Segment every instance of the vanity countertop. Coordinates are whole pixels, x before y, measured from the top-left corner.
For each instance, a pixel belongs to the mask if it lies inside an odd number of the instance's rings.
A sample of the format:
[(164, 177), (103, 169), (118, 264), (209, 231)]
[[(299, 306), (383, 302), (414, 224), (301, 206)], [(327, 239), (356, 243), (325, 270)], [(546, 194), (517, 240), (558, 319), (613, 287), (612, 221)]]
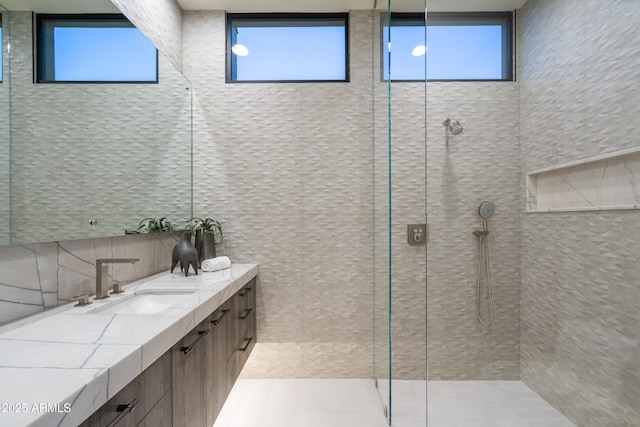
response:
[[(125, 292), (83, 307), (68, 305), (3, 326), (0, 330), (0, 425), (4, 427), (15, 426), (77, 426), (170, 348), (192, 329), (258, 274), (258, 266), (253, 264), (234, 264), (231, 268), (216, 272), (185, 276), (179, 272), (165, 272), (133, 282), (123, 288)], [(134, 295), (153, 289), (194, 290), (183, 295), (169, 308), (157, 313), (147, 314), (108, 314), (100, 311)]]

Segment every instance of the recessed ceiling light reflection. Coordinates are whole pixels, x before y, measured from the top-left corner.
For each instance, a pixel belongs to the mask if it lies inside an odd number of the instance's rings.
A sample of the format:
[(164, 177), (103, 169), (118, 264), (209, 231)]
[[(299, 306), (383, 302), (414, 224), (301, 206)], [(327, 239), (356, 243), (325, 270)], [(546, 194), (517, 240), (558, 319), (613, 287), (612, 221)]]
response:
[(413, 49), (412, 54), (413, 56), (418, 57), (424, 55), (427, 51), (427, 47), (423, 45), (419, 45)]
[(249, 52), (247, 47), (241, 44), (237, 44), (231, 47), (231, 49), (234, 54), (238, 56), (246, 56), (250, 53)]

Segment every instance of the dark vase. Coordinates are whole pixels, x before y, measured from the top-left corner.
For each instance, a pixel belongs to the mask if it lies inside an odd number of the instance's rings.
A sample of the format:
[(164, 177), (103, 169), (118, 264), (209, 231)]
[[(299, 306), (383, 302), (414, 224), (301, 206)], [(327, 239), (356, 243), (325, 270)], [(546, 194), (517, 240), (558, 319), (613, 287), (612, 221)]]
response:
[(201, 265), (201, 261), (203, 260), (202, 256), (203, 252), (202, 248), (203, 242), (203, 231), (201, 230), (197, 230), (195, 231), (194, 240), (194, 246), (197, 251), (198, 255), (198, 267), (202, 266)]
[(215, 234), (211, 232), (206, 232), (206, 231), (202, 233), (202, 260), (210, 259), (216, 257), (215, 238)]
[(214, 258), (216, 257), (215, 242), (215, 235), (214, 233), (201, 230), (197, 230), (195, 237), (195, 247), (198, 253), (198, 265), (201, 266), (202, 261), (206, 259)]

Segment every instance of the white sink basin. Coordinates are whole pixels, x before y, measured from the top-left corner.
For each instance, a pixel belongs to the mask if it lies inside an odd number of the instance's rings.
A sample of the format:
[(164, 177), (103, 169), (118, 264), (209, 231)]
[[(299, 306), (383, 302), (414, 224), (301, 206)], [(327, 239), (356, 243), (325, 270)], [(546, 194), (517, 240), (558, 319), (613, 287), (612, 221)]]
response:
[(134, 294), (116, 301), (111, 302), (104, 306), (96, 308), (91, 312), (106, 314), (150, 314), (159, 313), (168, 309), (176, 305), (195, 293), (198, 290), (190, 289), (147, 289), (139, 291)]

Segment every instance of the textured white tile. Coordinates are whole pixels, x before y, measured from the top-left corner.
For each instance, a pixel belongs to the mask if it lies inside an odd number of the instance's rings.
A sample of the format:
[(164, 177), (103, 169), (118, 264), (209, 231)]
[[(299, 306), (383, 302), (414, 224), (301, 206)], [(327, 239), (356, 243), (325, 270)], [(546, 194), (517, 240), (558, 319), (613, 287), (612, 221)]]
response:
[[(184, 70), (196, 88), (199, 110), (194, 137), (194, 150), (208, 154), (194, 163), (195, 212), (212, 212), (225, 218), (226, 249), (232, 259), (263, 264), (258, 295), (258, 334), (263, 344), (280, 343), (282, 349), (292, 346), (302, 351), (291, 360), (293, 365), (283, 371), (296, 376), (357, 376), (370, 370), (373, 354), (366, 352), (372, 331), (371, 324), (358, 320), (371, 314), (371, 182), (371, 77), (368, 73), (372, 66), (368, 53), (357, 60), (359, 69), (348, 84), (224, 84), (225, 21), (223, 12), (184, 12)], [(371, 12), (358, 11), (351, 14), (351, 24), (362, 30), (350, 34), (352, 52), (371, 52)], [(254, 375), (261, 376), (278, 369), (274, 359), (265, 366), (255, 366)], [(338, 345), (340, 356), (333, 359), (328, 352), (332, 342)], [(201, 191), (216, 182), (214, 195)], [(345, 238), (346, 229), (358, 239)], [(354, 340), (355, 345), (342, 344)]]
[[(534, 213), (521, 215), (522, 269), (521, 328), (521, 374), (523, 381), (580, 426), (621, 425), (639, 425), (640, 379), (633, 372), (639, 369), (633, 343), (637, 344), (640, 321), (634, 303), (638, 298), (638, 265), (627, 263), (638, 252), (636, 232), (637, 213), (621, 211), (601, 212)], [(637, 79), (640, 62), (638, 36), (635, 23), (640, 17), (640, 6), (637, 2), (581, 0), (560, 2), (529, 0), (521, 10), (519, 18), (519, 72), (521, 88), (521, 168), (528, 171), (638, 147), (638, 125), (626, 115), (636, 110), (638, 103)]]

